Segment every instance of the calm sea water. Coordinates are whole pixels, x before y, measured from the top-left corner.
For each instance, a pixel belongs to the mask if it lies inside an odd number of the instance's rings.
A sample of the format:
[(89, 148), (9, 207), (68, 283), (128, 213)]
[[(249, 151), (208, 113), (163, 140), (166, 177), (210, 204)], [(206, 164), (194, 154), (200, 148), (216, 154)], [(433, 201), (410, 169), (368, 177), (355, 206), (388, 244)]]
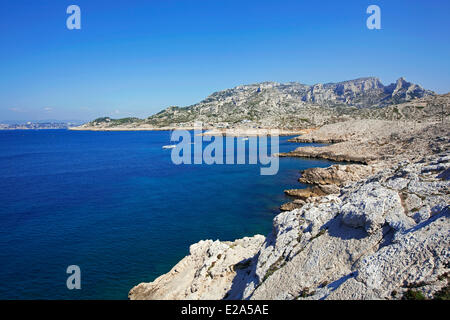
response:
[[(259, 233), (265, 235), (271, 230), (272, 220), (280, 204), (289, 200), (283, 193), (283, 189), (302, 186), (297, 182), (299, 170), (311, 167), (324, 167), (332, 164), (327, 161), (292, 158), (280, 158), (280, 172), (274, 176), (260, 176), (258, 165), (173, 165), (170, 158), (170, 150), (162, 150), (162, 145), (169, 144), (169, 132), (80, 132), (61, 130), (40, 131), (0, 131), (0, 299), (126, 299), (129, 289), (141, 282), (148, 282), (170, 270), (172, 266), (187, 254), (190, 245), (202, 239), (230, 240)], [(66, 267), (74, 264), (81, 267), (81, 290), (67, 290), (66, 285)], [(300, 145), (286, 142), (287, 136), (280, 139), (280, 152), (289, 151)]]

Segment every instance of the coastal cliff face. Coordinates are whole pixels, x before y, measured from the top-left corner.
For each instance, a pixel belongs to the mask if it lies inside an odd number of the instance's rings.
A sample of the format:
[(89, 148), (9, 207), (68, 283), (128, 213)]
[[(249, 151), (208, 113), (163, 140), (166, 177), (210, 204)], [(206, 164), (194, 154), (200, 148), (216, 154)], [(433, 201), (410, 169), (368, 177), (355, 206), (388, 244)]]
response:
[(130, 299), (222, 299), (232, 288), (232, 284), (235, 279), (239, 278), (240, 270), (247, 268), (251, 261), (250, 259), (255, 255), (261, 246), (265, 239), (262, 235), (253, 236), (255, 237), (239, 239), (233, 242), (224, 242), (208, 240), (191, 245), (190, 250), (190, 254), (179, 262), (170, 272), (158, 278), (153, 282), (148, 284), (144, 283), (137, 286), (132, 289), (129, 294)]
[[(146, 119), (128, 118), (120, 119), (100, 118), (82, 126), (77, 129), (96, 130), (123, 129), (192, 128), (195, 121), (200, 121), (210, 128), (263, 128), (296, 129), (310, 128), (347, 119), (398, 119), (402, 118), (413, 119), (420, 119), (432, 113), (429, 109), (436, 109), (432, 103), (436, 94), (416, 84), (410, 83), (401, 78), (392, 84), (385, 86), (376, 78), (368, 77), (343, 82), (322, 84), (308, 85), (295, 82), (286, 83), (266, 82), (239, 86), (214, 93), (199, 103), (185, 107), (172, 106)], [(406, 103), (413, 102), (400, 108), (389, 108), (389, 106)]]
[[(330, 192), (297, 198), (297, 208), (278, 214), (274, 219), (272, 232), (264, 239), (260, 236), (238, 240), (249, 245), (233, 245), (218, 241), (201, 242), (191, 247), (191, 254), (182, 260), (173, 270), (150, 283), (141, 283), (130, 291), (129, 299), (363, 299), (448, 298), (448, 283), (450, 264), (450, 133), (444, 125), (429, 124), (410, 129), (396, 129), (392, 122), (390, 126), (373, 120), (371, 134), (363, 135), (354, 132), (344, 132), (336, 139), (343, 141), (327, 147), (329, 155), (338, 152), (336, 146), (345, 142), (352, 157), (362, 158), (366, 156), (366, 145), (371, 145), (371, 155), (365, 164), (336, 165), (326, 169), (307, 169), (300, 179)], [(323, 137), (322, 133), (335, 129), (326, 127), (297, 139), (316, 139)], [(300, 148), (292, 152), (293, 156), (315, 153), (307, 148)], [(354, 127), (354, 122), (340, 124), (340, 129)], [(180, 274), (189, 274), (187, 281), (180, 281)], [(206, 276), (208, 269), (214, 270), (211, 276)], [(181, 265), (183, 271), (177, 272)]]

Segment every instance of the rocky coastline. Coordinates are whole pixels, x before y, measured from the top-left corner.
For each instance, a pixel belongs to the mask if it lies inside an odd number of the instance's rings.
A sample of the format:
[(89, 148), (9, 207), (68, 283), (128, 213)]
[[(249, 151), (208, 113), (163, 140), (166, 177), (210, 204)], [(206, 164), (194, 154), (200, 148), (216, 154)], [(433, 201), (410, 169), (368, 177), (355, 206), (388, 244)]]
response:
[(450, 131), (440, 123), (404, 124), (376, 120), (352, 121), (325, 126), (293, 139), (297, 142), (324, 142), (333, 144), (322, 147), (302, 147), (282, 156), (310, 156), (355, 162), (358, 158), (360, 163), (308, 169), (301, 173), (300, 182), (314, 185), (308, 189), (285, 190), (294, 198), (274, 219), (272, 232), (266, 237), (259, 235), (230, 242), (206, 240), (192, 245), (188, 256), (183, 259), (168, 273), (149, 283), (137, 284), (129, 293), (129, 299), (403, 299), (448, 298), (450, 262), (450, 191)]
[(194, 130), (194, 127), (178, 127), (174, 126), (166, 127), (140, 126), (138, 127), (130, 126), (114, 126), (110, 127), (104, 126), (93, 126), (89, 124), (85, 124), (83, 125), (69, 128), (69, 130), (76, 131), (162, 131), (185, 130)]
[[(238, 137), (265, 136), (269, 136), (273, 135), (284, 136), (301, 135), (311, 131), (311, 129), (289, 129), (267, 128), (249, 128), (243, 127), (227, 129), (222, 129), (207, 127), (200, 128), (204, 131), (201, 135), (206, 136), (218, 136), (222, 135)], [(186, 130), (190, 131), (195, 130), (199, 130), (199, 127), (189, 126), (177, 126), (163, 127), (141, 126), (136, 127), (130, 126), (116, 126), (112, 127), (100, 126), (93, 126), (86, 124), (81, 126), (68, 128), (69, 130), (78, 131), (113, 131), (111, 132), (120, 131), (163, 131)]]

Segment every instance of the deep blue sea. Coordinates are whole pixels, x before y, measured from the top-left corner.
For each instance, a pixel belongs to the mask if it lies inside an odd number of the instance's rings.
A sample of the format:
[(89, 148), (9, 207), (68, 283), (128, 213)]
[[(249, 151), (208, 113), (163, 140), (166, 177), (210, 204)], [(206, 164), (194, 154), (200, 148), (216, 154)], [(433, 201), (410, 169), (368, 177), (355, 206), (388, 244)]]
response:
[[(283, 193), (283, 189), (303, 186), (297, 182), (300, 170), (311, 167), (323, 167), (331, 165), (329, 161), (281, 157), (279, 174), (271, 176), (260, 176), (260, 165), (175, 165), (171, 162), (170, 151), (162, 149), (162, 145), (170, 144), (170, 132), (89, 132), (59, 130), (23, 131), (0, 131), (0, 299), (127, 299), (128, 291), (138, 283), (151, 281), (168, 270), (188, 253), (189, 246), (202, 239), (232, 240), (259, 233), (265, 235), (270, 232), (273, 218), (281, 204), (289, 200)], [(66, 286), (66, 267), (77, 264), (81, 269), (81, 290), (68, 290)], [(288, 137), (280, 137), (280, 152), (289, 151), (300, 145), (287, 142)]]

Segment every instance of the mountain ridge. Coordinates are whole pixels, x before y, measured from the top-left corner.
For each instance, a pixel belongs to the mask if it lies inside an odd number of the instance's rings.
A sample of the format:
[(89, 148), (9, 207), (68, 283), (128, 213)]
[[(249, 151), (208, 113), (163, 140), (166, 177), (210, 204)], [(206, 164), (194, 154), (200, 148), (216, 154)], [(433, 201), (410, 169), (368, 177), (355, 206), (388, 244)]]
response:
[(255, 128), (308, 128), (338, 121), (342, 118), (364, 118), (379, 113), (374, 117), (383, 119), (384, 115), (379, 109), (420, 99), (438, 96), (433, 91), (425, 89), (419, 85), (407, 81), (402, 77), (395, 82), (385, 86), (377, 77), (362, 77), (355, 79), (338, 82), (322, 83), (310, 85), (294, 82), (281, 83), (268, 81), (257, 83), (240, 85), (236, 87), (214, 92), (196, 104), (183, 107), (171, 106), (145, 119), (132, 118), (112, 119), (108, 117), (99, 118), (81, 127), (106, 128), (116, 127), (137, 128), (146, 126), (155, 128), (170, 127), (192, 127), (196, 121), (200, 121), (210, 127), (223, 128), (248, 127)]

